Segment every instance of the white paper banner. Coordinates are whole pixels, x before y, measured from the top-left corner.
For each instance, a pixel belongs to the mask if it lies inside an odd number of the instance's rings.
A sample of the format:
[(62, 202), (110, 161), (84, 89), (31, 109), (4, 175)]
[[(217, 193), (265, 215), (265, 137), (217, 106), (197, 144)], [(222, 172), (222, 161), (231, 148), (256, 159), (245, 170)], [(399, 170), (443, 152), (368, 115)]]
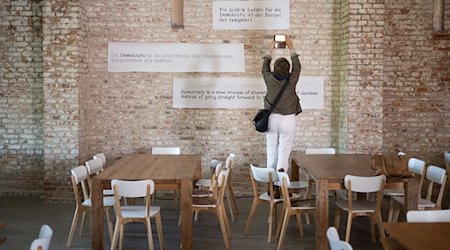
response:
[(198, 44), (176, 43), (138, 43), (110, 42), (108, 45), (108, 72), (245, 72), (244, 47), (243, 43), (219, 44)]
[(289, 29), (290, 20), (289, 18), (290, 14), (289, 9), (289, 0), (280, 0), (276, 1), (213, 1), (213, 29), (246, 29), (248, 30)]
[[(266, 93), (266, 87), (262, 78), (182, 78), (173, 80), (173, 108), (212, 108), (235, 109), (259, 109), (263, 108), (263, 100)], [(324, 106), (324, 86), (323, 77), (319, 77), (301, 76), (296, 88), (297, 94), (300, 98), (303, 109), (322, 109)]]

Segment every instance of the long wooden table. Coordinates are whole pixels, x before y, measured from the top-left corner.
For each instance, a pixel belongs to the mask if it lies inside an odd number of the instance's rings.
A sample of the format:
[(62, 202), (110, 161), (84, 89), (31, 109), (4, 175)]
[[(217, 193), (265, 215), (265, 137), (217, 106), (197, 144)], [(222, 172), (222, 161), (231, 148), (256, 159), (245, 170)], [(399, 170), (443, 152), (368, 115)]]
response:
[(450, 249), (450, 223), (415, 223), (400, 222), (396, 223), (383, 223), (383, 227), (389, 234), (389, 236), (393, 238), (399, 242), (404, 247), (409, 250), (421, 250), (425, 249), (432, 250), (446, 250)]
[[(320, 250), (324, 249), (328, 249), (328, 244), (326, 234), (329, 224), (329, 190), (339, 190), (344, 189), (343, 182), (345, 175), (368, 176), (372, 176), (373, 172), (371, 168), (371, 159), (369, 155), (355, 154), (319, 155), (307, 155), (300, 153), (294, 153), (290, 156), (292, 160), (291, 175), (292, 180), (297, 180), (299, 175), (299, 168), (301, 168), (316, 182), (316, 202), (318, 223), (316, 226), (316, 249)], [(398, 187), (398, 181), (405, 185), (405, 207), (406, 211), (410, 209), (417, 209), (418, 203), (418, 191), (417, 189), (418, 183), (416, 178), (402, 178), (404, 179), (388, 180), (385, 188)]]
[(192, 249), (192, 189), (193, 181), (201, 177), (201, 155), (164, 155), (136, 154), (124, 157), (118, 160), (108, 167), (100, 174), (93, 178), (91, 194), (92, 204), (92, 214), (91, 218), (92, 224), (92, 249), (104, 249), (103, 232), (104, 223), (103, 202), (103, 189), (111, 188), (111, 179), (134, 180), (151, 179), (155, 181), (155, 186), (156, 190), (170, 190), (179, 189), (181, 196), (181, 205), (180, 209), (181, 215), (181, 240), (183, 249)]

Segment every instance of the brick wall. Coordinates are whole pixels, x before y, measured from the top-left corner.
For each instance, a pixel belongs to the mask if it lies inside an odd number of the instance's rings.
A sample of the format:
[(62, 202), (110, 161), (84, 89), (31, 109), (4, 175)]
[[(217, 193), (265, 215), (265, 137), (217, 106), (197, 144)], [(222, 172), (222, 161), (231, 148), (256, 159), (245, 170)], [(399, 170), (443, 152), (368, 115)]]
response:
[(0, 1), (0, 8), (0, 192), (1, 196), (25, 195), (40, 192), (43, 188), (44, 183), (43, 144), (43, 85), (42, 74), (43, 70), (42, 61), (42, 20), (41, 3), (37, 1)]
[[(22, 169), (39, 169), (40, 187), (35, 189), (15, 185), (13, 193), (17, 195), (35, 190), (42, 192), (47, 200), (71, 200), (72, 192), (69, 186), (69, 169), (92, 157), (95, 153), (104, 152), (110, 161), (127, 154), (143, 151), (148, 152), (155, 145), (181, 146), (183, 153), (201, 153), (203, 172), (209, 175), (208, 162), (213, 158), (224, 159), (232, 151), (238, 156), (233, 180), (238, 194), (250, 194), (248, 167), (250, 163), (265, 165), (265, 137), (253, 130), (250, 121), (256, 110), (240, 109), (233, 110), (211, 109), (172, 109), (172, 82), (175, 77), (237, 77), (260, 76), (261, 58), (273, 34), (286, 31), (267, 30), (212, 31), (212, 1), (192, 0), (184, 2), (184, 29), (173, 29), (171, 25), (171, 1), (40, 1), (41, 12), (37, 11), (28, 18), (43, 16), (42, 31), (34, 33), (29, 29), (20, 36), (35, 36), (44, 44), (33, 43), (37, 51), (42, 50), (31, 57), (43, 74), (33, 72), (34, 85), (24, 87), (23, 92), (34, 93), (40, 102), (28, 103), (30, 98), (20, 95), (17, 99), (26, 109), (41, 105), (40, 113), (29, 112), (34, 115), (32, 124), (15, 117), (25, 114), (19, 107), (9, 104), (16, 89), (9, 84), (28, 80), (14, 73), (23, 67), (12, 65), (1, 71), (0, 128), (3, 145), (1, 175), (18, 176), (15, 182), (29, 183), (21, 177), (30, 174)], [(321, 0), (315, 1), (291, 0), (290, 34), (294, 35), (294, 44), (302, 63), (302, 76), (323, 76), (325, 80), (325, 108), (321, 110), (305, 110), (299, 117), (294, 149), (300, 151), (308, 147), (332, 146), (344, 153), (369, 153), (379, 151), (391, 152), (399, 147), (411, 154), (442, 165), (442, 152), (449, 147), (449, 42), (448, 36), (432, 34), (432, 6), (421, 1), (370, 0)], [(107, 73), (107, 43), (112, 41), (162, 43), (166, 42), (211, 43), (244, 42), (246, 69), (244, 73)], [(26, 143), (17, 143), (13, 140), (27, 133), (14, 129), (21, 126), (38, 139), (30, 145), (39, 149), (27, 156), (39, 160), (34, 164), (17, 160), (26, 155), (10, 149), (25, 147)], [(2, 25), (2, 58), (14, 57), (8, 51), (17, 51), (21, 46), (7, 41), (22, 33), (12, 30)], [(2, 20), (16, 19), (17, 11), (2, 12)], [(277, 56), (287, 56), (286, 51), (277, 51)], [(31, 6), (30, 1), (15, 1)], [(0, 187), (3, 191), (8, 186), (1, 182)], [(13, 5), (8, 1), (5, 6)]]

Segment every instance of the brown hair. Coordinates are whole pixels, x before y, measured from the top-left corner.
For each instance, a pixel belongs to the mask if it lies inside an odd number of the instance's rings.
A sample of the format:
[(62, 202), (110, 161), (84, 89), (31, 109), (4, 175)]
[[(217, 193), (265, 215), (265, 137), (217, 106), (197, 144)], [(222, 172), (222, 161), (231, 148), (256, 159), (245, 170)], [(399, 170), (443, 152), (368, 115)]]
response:
[(287, 79), (289, 75), (290, 65), (289, 61), (285, 58), (283, 57), (277, 59), (274, 64), (274, 75), (276, 78), (283, 79)]

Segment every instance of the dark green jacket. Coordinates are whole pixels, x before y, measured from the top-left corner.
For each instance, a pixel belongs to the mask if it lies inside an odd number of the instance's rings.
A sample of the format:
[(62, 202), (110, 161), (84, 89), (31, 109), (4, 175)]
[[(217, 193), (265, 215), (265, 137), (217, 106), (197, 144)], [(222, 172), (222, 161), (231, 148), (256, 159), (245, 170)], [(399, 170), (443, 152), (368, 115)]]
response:
[[(283, 115), (296, 114), (296, 115), (301, 112), (300, 102), (295, 90), (300, 75), (301, 69), (301, 65), (298, 57), (299, 55), (294, 51), (292, 51), (291, 56), (291, 72), (289, 78), (289, 82), (287, 87), (281, 98), (275, 108), (273, 113), (278, 113)], [(265, 97), (264, 104), (264, 109), (269, 109), (286, 80), (280, 80), (276, 79), (270, 69), (270, 64), (272, 59), (270, 55), (265, 55), (263, 58), (262, 74), (267, 87), (267, 93)]]

